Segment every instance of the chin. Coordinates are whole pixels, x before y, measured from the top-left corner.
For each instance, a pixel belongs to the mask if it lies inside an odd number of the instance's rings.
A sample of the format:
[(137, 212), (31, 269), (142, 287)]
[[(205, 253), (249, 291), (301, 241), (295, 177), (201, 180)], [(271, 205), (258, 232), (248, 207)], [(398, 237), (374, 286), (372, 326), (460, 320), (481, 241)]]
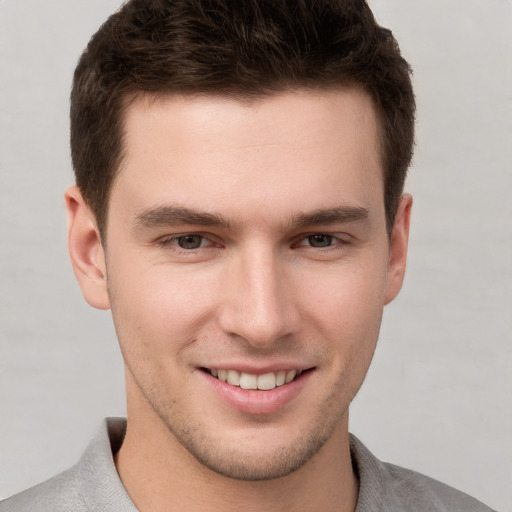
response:
[(329, 436), (319, 437), (315, 436), (308, 439), (301, 439), (291, 445), (286, 445), (275, 447), (269, 447), (265, 450), (245, 446), (231, 447), (224, 449), (220, 447), (212, 448), (212, 444), (206, 447), (206, 443), (194, 441), (184, 446), (198, 462), (210, 470), (218, 474), (232, 479), (246, 481), (266, 481), (284, 477), (298, 470), (303, 466), (322, 448)]
[(303, 425), (301, 430), (290, 431), (288, 424), (285, 432), (279, 432), (279, 428), (273, 428), (264, 422), (254, 425), (248, 430), (234, 432), (230, 434), (210, 424), (190, 425), (180, 428), (174, 423), (160, 416), (171, 435), (178, 441), (180, 445), (202, 465), (215, 473), (232, 479), (246, 481), (265, 481), (281, 478), (294, 473), (310, 461), (330, 439), (334, 439), (341, 419), (334, 415), (329, 418), (323, 417), (323, 421)]

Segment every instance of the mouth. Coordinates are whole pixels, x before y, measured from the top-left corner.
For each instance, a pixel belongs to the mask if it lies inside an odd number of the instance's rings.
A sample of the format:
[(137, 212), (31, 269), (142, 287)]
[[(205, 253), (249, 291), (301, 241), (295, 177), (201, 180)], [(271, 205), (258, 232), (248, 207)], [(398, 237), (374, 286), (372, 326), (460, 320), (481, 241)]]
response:
[(215, 378), (224, 382), (234, 387), (238, 387), (245, 390), (261, 390), (268, 391), (292, 382), (296, 380), (305, 373), (313, 370), (313, 367), (305, 370), (299, 369), (281, 370), (258, 375), (231, 369), (213, 369), (202, 367), (201, 370)]

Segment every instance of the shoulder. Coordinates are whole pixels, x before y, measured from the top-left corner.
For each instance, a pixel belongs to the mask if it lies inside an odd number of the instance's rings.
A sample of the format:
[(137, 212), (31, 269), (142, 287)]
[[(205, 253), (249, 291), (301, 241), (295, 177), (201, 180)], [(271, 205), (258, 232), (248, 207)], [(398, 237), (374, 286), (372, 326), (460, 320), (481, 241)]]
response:
[(82, 512), (87, 510), (79, 489), (76, 483), (76, 472), (74, 467), (42, 483), (0, 502), (0, 512), (47, 512), (51, 510), (53, 512)]
[(126, 427), (126, 420), (119, 418), (108, 418), (102, 425), (97, 434), (91, 442), (76, 465), (70, 469), (45, 482), (18, 494), (0, 503), (0, 512), (83, 512), (88, 511), (117, 512), (137, 512), (121, 482), (116, 470), (113, 455), (122, 444)]
[(383, 467), (386, 473), (386, 478), (390, 500), (404, 504), (404, 510), (410, 510), (440, 512), (494, 512), (490, 508), (474, 498), (441, 482), (416, 472), (388, 463), (383, 463)]
[(489, 512), (495, 512), (484, 504), (466, 494), (436, 480), (411, 470), (380, 461), (355, 437), (351, 435), (351, 450), (354, 466), (359, 475), (360, 483), (360, 490), (356, 512)]

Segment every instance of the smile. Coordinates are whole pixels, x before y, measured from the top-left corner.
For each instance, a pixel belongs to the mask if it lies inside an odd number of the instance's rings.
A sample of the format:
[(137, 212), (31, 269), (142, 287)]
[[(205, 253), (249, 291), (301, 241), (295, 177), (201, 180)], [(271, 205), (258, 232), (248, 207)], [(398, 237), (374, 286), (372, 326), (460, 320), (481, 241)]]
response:
[(282, 370), (275, 372), (270, 372), (259, 375), (243, 372), (232, 369), (227, 370), (223, 369), (213, 369), (203, 368), (203, 370), (218, 379), (232, 386), (247, 390), (271, 390), (289, 383), (294, 380), (303, 373), (303, 370)]

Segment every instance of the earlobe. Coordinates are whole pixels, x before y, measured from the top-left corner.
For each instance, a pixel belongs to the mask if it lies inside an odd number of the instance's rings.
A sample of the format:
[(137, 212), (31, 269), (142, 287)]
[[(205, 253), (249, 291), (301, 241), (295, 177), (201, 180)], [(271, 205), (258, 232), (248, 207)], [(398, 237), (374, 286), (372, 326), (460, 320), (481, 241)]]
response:
[(404, 194), (400, 202), (395, 219), (390, 240), (390, 246), (387, 285), (385, 299), (385, 304), (391, 302), (398, 294), (402, 286), (405, 274), (406, 265), (411, 213), (412, 207), (412, 196), (408, 194)]
[(74, 272), (86, 301), (92, 306), (99, 309), (109, 309), (110, 305), (107, 286), (105, 256), (100, 236), (93, 213), (84, 200), (78, 186), (72, 186), (65, 191), (65, 198), (68, 221), (68, 248)]

